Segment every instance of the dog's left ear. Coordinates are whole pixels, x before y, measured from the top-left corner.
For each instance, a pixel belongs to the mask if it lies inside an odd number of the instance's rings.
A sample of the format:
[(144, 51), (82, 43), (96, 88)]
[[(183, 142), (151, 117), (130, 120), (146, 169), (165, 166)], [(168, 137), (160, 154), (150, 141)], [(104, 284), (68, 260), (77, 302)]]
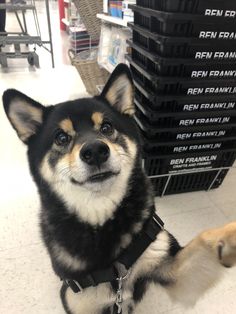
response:
[(30, 137), (36, 134), (43, 120), (43, 114), (45, 107), (40, 104), (24, 94), (14, 89), (9, 89), (4, 92), (3, 97), (3, 103), (6, 114), (9, 120), (13, 127), (16, 131), (19, 137), (23, 142), (27, 144)]
[(124, 64), (119, 64), (115, 69), (111, 75), (100, 96), (104, 98), (120, 112), (125, 114), (132, 115), (134, 114), (134, 105), (133, 101), (134, 95), (134, 88), (131, 73), (128, 67)]

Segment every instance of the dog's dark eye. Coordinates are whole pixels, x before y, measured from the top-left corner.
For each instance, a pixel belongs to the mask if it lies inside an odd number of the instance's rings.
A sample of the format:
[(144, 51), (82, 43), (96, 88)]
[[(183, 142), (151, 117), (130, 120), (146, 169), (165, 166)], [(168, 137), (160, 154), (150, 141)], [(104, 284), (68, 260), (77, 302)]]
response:
[(62, 132), (61, 130), (57, 132), (55, 136), (54, 141), (56, 144), (56, 145), (60, 146), (64, 146), (68, 144), (71, 140), (71, 136), (67, 134), (63, 131)]
[(100, 130), (102, 134), (107, 135), (112, 135), (114, 131), (114, 129), (111, 123), (109, 122), (104, 122), (101, 126)]

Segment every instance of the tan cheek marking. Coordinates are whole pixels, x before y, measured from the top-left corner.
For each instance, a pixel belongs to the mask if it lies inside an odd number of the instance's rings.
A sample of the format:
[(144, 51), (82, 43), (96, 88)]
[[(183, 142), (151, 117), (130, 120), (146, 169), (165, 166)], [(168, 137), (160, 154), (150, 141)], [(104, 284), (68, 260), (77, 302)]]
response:
[(76, 164), (77, 158), (78, 160), (79, 155), (82, 145), (78, 144), (76, 144), (73, 148), (71, 152), (66, 154), (61, 158), (60, 159), (57, 165), (63, 167), (70, 167)]
[(94, 113), (93, 113), (91, 118), (94, 124), (94, 126), (95, 130), (99, 130), (101, 125), (103, 121), (103, 114), (100, 112), (96, 112)]
[(72, 122), (70, 119), (66, 119), (62, 120), (59, 124), (60, 128), (67, 133), (71, 135), (74, 135), (75, 133)]
[(53, 172), (49, 164), (48, 160), (49, 154), (47, 154), (43, 159), (40, 166), (40, 172), (42, 176), (47, 182), (51, 182), (53, 178)]
[(63, 166), (69, 166), (70, 164), (70, 154), (66, 154), (61, 158), (60, 159), (57, 165), (58, 166), (60, 167), (61, 166), (65, 167)]
[(133, 158), (136, 155), (137, 151), (137, 145), (134, 143), (136, 142), (134, 142), (126, 136), (124, 136), (124, 138), (126, 142), (128, 149), (128, 151)]
[(70, 165), (76, 163), (77, 160), (79, 156), (82, 145), (80, 144), (76, 144), (73, 148), (70, 154), (66, 155), (68, 156), (68, 161)]

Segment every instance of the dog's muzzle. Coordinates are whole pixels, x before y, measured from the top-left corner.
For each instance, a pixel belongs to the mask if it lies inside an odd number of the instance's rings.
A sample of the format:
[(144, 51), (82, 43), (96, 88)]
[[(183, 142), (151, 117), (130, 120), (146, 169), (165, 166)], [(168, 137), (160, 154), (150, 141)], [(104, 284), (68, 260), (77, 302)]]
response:
[(101, 165), (107, 161), (110, 155), (110, 150), (108, 146), (108, 145), (101, 141), (96, 140), (98, 141), (91, 142), (84, 144), (80, 152), (80, 156), (81, 160), (90, 166), (96, 166), (100, 169)]

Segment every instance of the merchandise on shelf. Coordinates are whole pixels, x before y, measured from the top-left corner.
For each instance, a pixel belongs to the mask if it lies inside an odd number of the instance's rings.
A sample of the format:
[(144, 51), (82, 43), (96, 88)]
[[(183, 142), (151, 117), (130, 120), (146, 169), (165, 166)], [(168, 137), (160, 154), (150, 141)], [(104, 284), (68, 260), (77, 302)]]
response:
[(134, 14), (133, 10), (129, 8), (130, 4), (134, 4), (137, 2), (135, 1), (123, 1), (122, 4), (122, 9), (123, 19), (131, 22), (134, 20)]
[(122, 14), (122, 1), (109, 1), (109, 14), (114, 17), (122, 18), (123, 17)]
[(129, 5), (137, 3), (136, 2), (136, 0), (131, 0), (117, 1), (113, 1), (109, 0), (106, 2), (105, 0), (104, 7), (104, 13), (108, 13), (109, 15), (114, 17), (123, 19), (127, 21), (133, 21), (134, 15), (132, 9), (129, 8)]
[(95, 40), (92, 40), (90, 36), (89, 36), (85, 27), (83, 24), (79, 24), (81, 25), (70, 27), (69, 29), (70, 39), (71, 49), (76, 53), (81, 52), (81, 51), (97, 47), (99, 43), (99, 39)]
[(122, 28), (114, 27), (109, 24), (103, 24), (101, 30), (101, 34), (99, 46), (98, 63), (107, 68), (110, 72), (114, 69), (117, 64), (125, 62), (125, 56), (127, 52), (127, 46), (128, 48), (127, 40), (130, 38), (131, 34), (130, 30), (127, 28)]

